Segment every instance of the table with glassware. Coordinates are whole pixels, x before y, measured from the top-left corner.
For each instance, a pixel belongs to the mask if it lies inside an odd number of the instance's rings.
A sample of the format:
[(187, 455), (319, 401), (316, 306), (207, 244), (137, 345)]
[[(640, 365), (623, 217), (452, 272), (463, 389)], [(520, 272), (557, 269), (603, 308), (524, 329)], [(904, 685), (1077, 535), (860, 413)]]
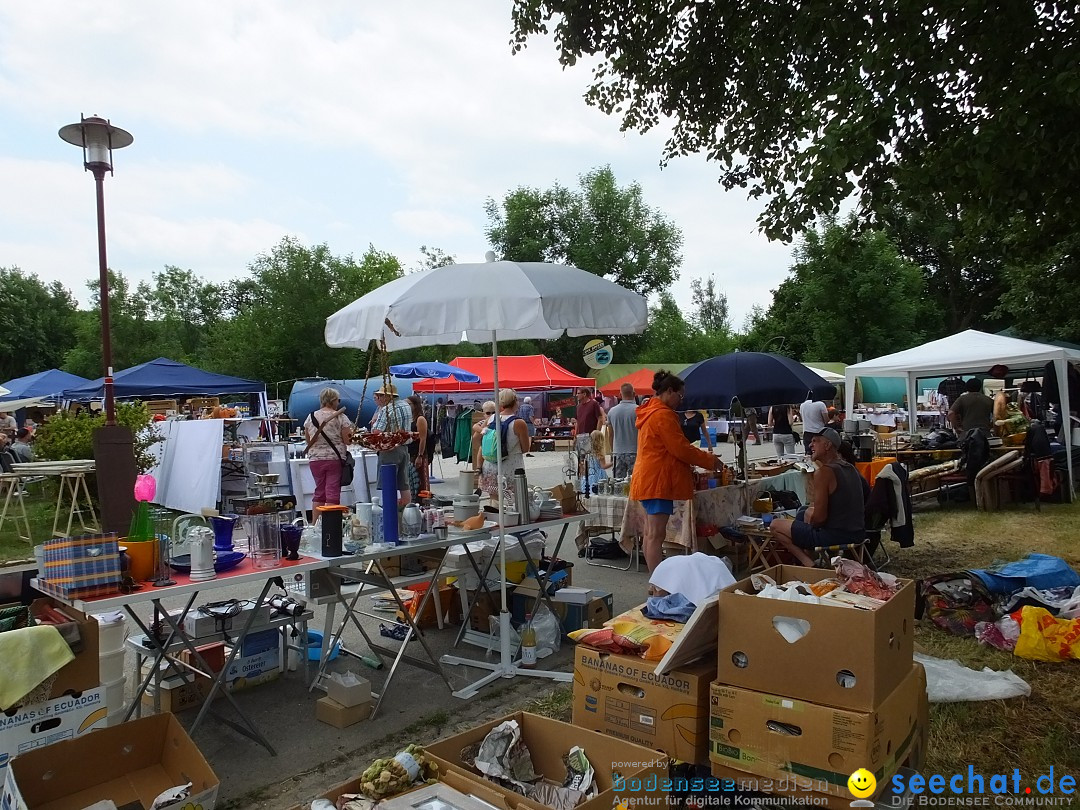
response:
[[(145, 583), (140, 590), (99, 597), (65, 599), (35, 577), (31, 584), (40, 591), (87, 614), (123, 610), (138, 626), (147, 641), (146, 657), (153, 657), (152, 665), (144, 675), (124, 716), (125, 722), (132, 716), (150, 685), (154, 684), (155, 696), (160, 694), (161, 679), (171, 674), (185, 675), (188, 671), (212, 679), (212, 684), (189, 731), (193, 734), (208, 713), (216, 696), (223, 695), (232, 705), (241, 722), (237, 722), (213, 712), (217, 719), (265, 747), (272, 754), (277, 753), (268, 739), (242, 710), (226, 684), (229, 669), (251, 631), (265, 628), (256, 622), (275, 578), (302, 575), (328, 566), (325, 560), (302, 556), (296, 561), (282, 560), (276, 567), (257, 567), (254, 560), (248, 557), (229, 570), (218, 573), (211, 579), (196, 581), (188, 574), (175, 572), (171, 575), (176, 584), (160, 587)], [(261, 584), (261, 589), (239, 629), (232, 627), (226, 633), (232, 647), (224, 666), (214, 675), (194, 642), (183, 630), (186, 618), (196, 607), (196, 601), (201, 594), (245, 584)], [(171, 613), (162, 602), (175, 597), (187, 597), (182, 610)], [(146, 623), (135, 608), (148, 603), (153, 606), (153, 618)], [(184, 665), (172, 653), (178, 649), (186, 650), (195, 666)]]

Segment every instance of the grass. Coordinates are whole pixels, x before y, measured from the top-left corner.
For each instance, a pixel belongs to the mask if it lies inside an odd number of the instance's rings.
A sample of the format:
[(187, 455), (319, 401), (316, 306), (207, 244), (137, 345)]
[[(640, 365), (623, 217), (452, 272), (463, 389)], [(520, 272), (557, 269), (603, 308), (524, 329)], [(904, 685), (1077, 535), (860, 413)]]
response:
[[(30, 485), (29, 494), (23, 497), (30, 525), (31, 536), (34, 544), (39, 544), (52, 537), (52, 529), (56, 506), (57, 484), (55, 479), (47, 479), (43, 482)], [(33, 544), (27, 542), (18, 538), (16, 528), (12, 518), (15, 513), (16, 505), (14, 497), (8, 511), (8, 516), (0, 530), (0, 566), (8, 562), (33, 560)]]
[[(916, 644), (924, 653), (945, 659), (955, 659), (974, 669), (1012, 670), (1031, 685), (1031, 697), (1007, 700), (932, 705), (926, 773), (956, 773), (972, 765), (977, 772), (992, 774), (1016, 767), (1027, 777), (1049, 772), (1052, 765), (1056, 773), (1080, 771), (1080, 670), (1079, 661), (1049, 663), (1026, 660), (977, 642), (974, 638), (954, 636), (924, 620), (916, 626)], [(937, 573), (987, 567), (997, 561), (1015, 560), (1032, 551), (1060, 556), (1075, 569), (1080, 569), (1080, 504), (1044, 504), (1039, 512), (1029, 504), (991, 513), (951, 509), (916, 513), (916, 546), (893, 552), (892, 572), (902, 577), (918, 578)]]

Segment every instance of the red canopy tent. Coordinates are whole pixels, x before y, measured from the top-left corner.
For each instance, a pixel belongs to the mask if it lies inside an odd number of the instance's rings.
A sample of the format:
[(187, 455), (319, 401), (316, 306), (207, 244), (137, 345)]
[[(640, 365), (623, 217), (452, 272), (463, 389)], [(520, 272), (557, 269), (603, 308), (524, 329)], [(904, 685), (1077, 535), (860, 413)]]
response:
[(649, 368), (643, 368), (610, 382), (599, 389), (605, 396), (619, 397), (621, 385), (629, 382), (634, 388), (636, 394), (640, 396), (651, 395), (655, 393), (651, 384), (656, 372)]
[[(499, 386), (523, 390), (531, 390), (582, 387), (593, 388), (596, 381), (587, 377), (580, 377), (570, 372), (543, 355), (499, 357)], [(479, 383), (463, 383), (451, 378), (417, 380), (412, 387), (414, 391), (420, 393), (439, 393), (484, 392), (493, 390), (493, 370), (492, 357), (457, 357), (449, 363), (478, 375), (481, 379)]]

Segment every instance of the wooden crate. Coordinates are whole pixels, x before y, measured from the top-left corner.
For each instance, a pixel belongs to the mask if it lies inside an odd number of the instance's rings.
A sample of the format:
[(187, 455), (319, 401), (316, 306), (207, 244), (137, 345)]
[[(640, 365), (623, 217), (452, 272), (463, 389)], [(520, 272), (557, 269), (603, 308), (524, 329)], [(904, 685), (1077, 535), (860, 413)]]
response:
[(204, 410), (212, 409), (220, 405), (220, 397), (193, 397), (188, 399), (186, 405), (194, 413), (200, 413)]
[(163, 399), (161, 400), (146, 400), (144, 403), (151, 415), (166, 415), (169, 410), (174, 413), (178, 412), (179, 407), (177, 399)]

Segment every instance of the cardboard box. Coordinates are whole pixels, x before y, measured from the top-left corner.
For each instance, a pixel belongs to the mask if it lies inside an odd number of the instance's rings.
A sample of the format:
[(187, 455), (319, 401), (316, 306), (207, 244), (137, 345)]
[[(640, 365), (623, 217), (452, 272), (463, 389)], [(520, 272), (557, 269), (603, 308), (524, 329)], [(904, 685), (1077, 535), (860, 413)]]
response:
[(555, 603), (560, 613), (564, 632), (568, 633), (581, 629), (589, 628), (596, 629), (601, 627), (613, 617), (613, 594), (600, 592), (602, 595), (593, 599), (585, 605)]
[(63, 740), (77, 738), (93, 730), (105, 727), (108, 713), (104, 686), (85, 691), (78, 696), (63, 696), (17, 709), (10, 714), (0, 713), (0, 778), (11, 761), (16, 757)]
[(613, 772), (625, 778), (631, 778), (656, 765), (658, 760), (666, 767), (666, 757), (650, 749), (552, 719), (523, 712), (518, 712), (428, 745), (425, 752), (438, 763), (441, 774), (454, 774), (498, 794), (502, 800), (495, 806), (547, 810), (546, 806), (487, 781), (479, 772), (461, 761), (461, 750), (480, 741), (495, 727), (506, 721), (515, 720), (519, 723), (523, 742), (529, 749), (536, 772), (544, 778), (560, 785), (564, 782), (567, 771), (562, 757), (575, 745), (583, 747), (594, 770), (598, 792), (597, 796), (576, 806), (575, 810), (611, 810), (616, 805)]
[[(226, 631), (239, 630), (244, 626), (250, 613), (254, 608), (253, 600), (247, 603), (236, 616), (228, 617), (218, 617), (201, 613), (198, 606), (193, 607), (184, 618), (183, 629), (188, 636), (194, 638), (213, 636)], [(260, 606), (252, 626), (254, 628), (268, 624), (271, 619), (271, 609), (268, 603)]]
[(32, 615), (38, 616), (47, 610), (56, 610), (73, 619), (78, 631), (81, 642), (81, 649), (75, 655), (75, 659), (60, 669), (49, 696), (55, 698), (66, 694), (81, 693), (99, 686), (99, 624), (93, 616), (89, 616), (50, 597), (34, 599), (30, 606)]
[[(462, 793), (474, 796), (501, 810), (515, 810), (517, 803), (509, 801), (492, 787), (475, 781), (459, 773), (450, 772), (439, 774), (438, 781), (449, 786)], [(336, 785), (315, 798), (325, 799), (336, 804), (339, 798), (347, 794), (359, 794), (363, 779), (358, 778)], [(310, 810), (311, 800), (301, 804), (295, 805), (287, 810)], [(413, 790), (423, 787), (426, 783), (419, 783)]]
[[(902, 580), (901, 590), (880, 608), (872, 611), (831, 604), (813, 604), (757, 598), (749, 577), (722, 590), (719, 595), (717, 680), (726, 684), (820, 704), (871, 712), (907, 678), (913, 657), (915, 585), (911, 580)], [(778, 566), (763, 572), (779, 583), (795, 580), (813, 582), (833, 576), (833, 571), (789, 566)], [(805, 634), (794, 642), (787, 642), (774, 627), (774, 620), (785, 618), (804, 624)]]
[(245, 657), (257, 655), (273, 650), (278, 650), (280, 643), (280, 632), (276, 627), (263, 630), (250, 632), (244, 639), (239, 654)]
[(851, 773), (860, 768), (871, 770), (882, 787), (902, 764), (922, 760), (928, 729), (928, 705), (925, 674), (920, 664), (912, 664), (901, 684), (872, 712), (845, 710), (714, 682), (710, 692), (710, 761), (738, 770), (779, 781), (794, 776), (811, 780), (809, 790), (850, 799), (847, 783)]
[[(468, 599), (470, 603), (479, 596), (469, 615), (469, 625), (472, 630), (487, 634), (490, 630), (489, 625), (489, 617), (493, 616), (497, 617), (500, 613), (499, 602), (499, 593), (497, 589), (493, 589), (489, 592), (483, 591), (475, 591), (471, 590), (467, 592)], [(510, 597), (512, 601), (512, 590)]]
[(316, 719), (340, 729), (345, 728), (366, 719), (370, 716), (372, 705), (370, 701), (352, 706), (345, 706), (329, 697), (323, 697), (316, 701)]
[(583, 587), (567, 586), (556, 591), (551, 597), (554, 602), (560, 602), (570, 604), (586, 605), (594, 599), (602, 597), (605, 592), (600, 589), (592, 589)]
[[(0, 804), (6, 810), (80, 810), (108, 798), (119, 807), (131, 805), (146, 807), (164, 790), (189, 782), (193, 783), (190, 796), (165, 806), (162, 810), (180, 810), (183, 806), (214, 810), (220, 781), (175, 717), (164, 714), (145, 717), (98, 731), (92, 735), (58, 743), (48, 749), (35, 751), (19, 756), (9, 767)], [(61, 762), (63, 778), (54, 778)]]
[(580, 646), (576, 649), (573, 686), (573, 724), (646, 747), (665, 751), (670, 756), (690, 763), (706, 763), (709, 755), (709, 687), (715, 676), (715, 661), (712, 656), (663, 675), (655, 675), (653, 663), (634, 656), (614, 655)]
[[(193, 708), (202, 706), (212, 687), (211, 678), (197, 676), (193, 673), (186, 673), (182, 675), (171, 675), (162, 679), (159, 704), (162, 713), (177, 713)], [(154, 686), (152, 682), (142, 696), (142, 704), (151, 710), (155, 709)], [(222, 697), (220, 690), (215, 695), (215, 700)]]
[(256, 655), (248, 656), (237, 655), (227, 669), (226, 680), (227, 687), (232, 691), (239, 691), (274, 680), (279, 677), (281, 670), (280, 650), (276, 647)]
[(363, 678), (358, 678), (359, 683), (348, 686), (343, 685), (330, 676), (323, 679), (327, 692), (327, 697), (344, 707), (349, 708), (369, 702), (371, 698), (371, 685), (369, 681)]

